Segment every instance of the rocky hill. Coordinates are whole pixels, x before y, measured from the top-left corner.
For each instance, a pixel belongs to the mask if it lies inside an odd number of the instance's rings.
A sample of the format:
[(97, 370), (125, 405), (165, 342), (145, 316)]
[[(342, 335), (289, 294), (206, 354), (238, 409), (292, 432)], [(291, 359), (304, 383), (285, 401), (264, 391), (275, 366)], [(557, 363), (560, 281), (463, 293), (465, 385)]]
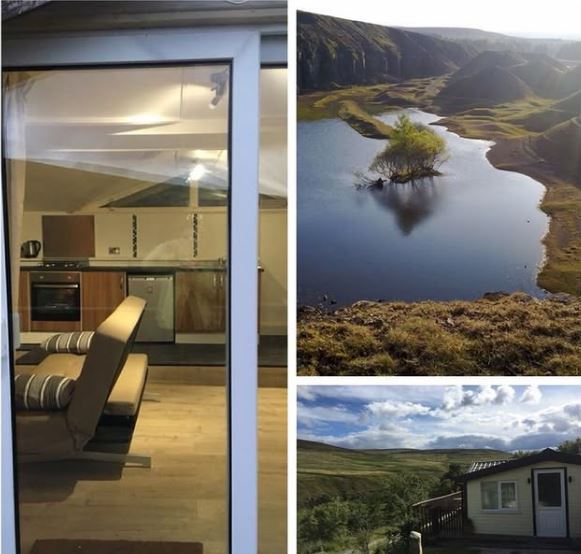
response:
[[(535, 151), (543, 158), (559, 169), (559, 174), (569, 178), (577, 185), (581, 187), (581, 116), (564, 122), (551, 128), (544, 133), (532, 139), (532, 145)], [(578, 102), (581, 100), (581, 93), (572, 98)]]
[(297, 22), (297, 76), (299, 93), (311, 90), (326, 90), (349, 85), (366, 85), (442, 75), (456, 70), (470, 60), (477, 52), (473, 49), (447, 40), (394, 28), (303, 12), (299, 12)]
[(439, 98), (462, 105), (469, 105), (476, 104), (480, 106), (491, 105), (522, 99), (532, 94), (532, 89), (521, 79), (508, 69), (497, 66), (491, 66), (482, 69), (476, 73), (467, 77), (453, 79), (440, 93)]

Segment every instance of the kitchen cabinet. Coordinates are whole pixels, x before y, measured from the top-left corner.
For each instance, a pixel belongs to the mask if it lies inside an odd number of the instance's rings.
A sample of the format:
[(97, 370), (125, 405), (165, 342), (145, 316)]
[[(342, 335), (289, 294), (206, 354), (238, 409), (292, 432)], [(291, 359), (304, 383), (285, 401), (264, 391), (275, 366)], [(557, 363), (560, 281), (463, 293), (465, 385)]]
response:
[(226, 316), (225, 302), (226, 296), (226, 273), (222, 270), (205, 270), (201, 271), (176, 271), (176, 309), (175, 313), (176, 323), (176, 333), (206, 333), (225, 332)]
[(30, 289), (29, 272), (24, 271), (20, 271), (19, 284), (18, 307), (18, 311), (20, 318), (20, 331), (30, 331), (31, 327), (30, 300)]
[(125, 272), (115, 271), (86, 271), (82, 273), (81, 294), (81, 307), (82, 329), (88, 331), (95, 330), (114, 310), (126, 296)]

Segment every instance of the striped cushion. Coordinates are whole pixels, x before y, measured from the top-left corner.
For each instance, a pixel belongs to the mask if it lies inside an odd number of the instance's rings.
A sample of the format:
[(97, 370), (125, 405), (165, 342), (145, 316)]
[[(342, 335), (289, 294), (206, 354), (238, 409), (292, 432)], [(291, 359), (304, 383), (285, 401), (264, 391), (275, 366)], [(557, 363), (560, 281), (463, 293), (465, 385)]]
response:
[(50, 353), (62, 353), (85, 354), (88, 352), (94, 335), (94, 331), (86, 331), (82, 332), (73, 332), (54, 335), (46, 340), (41, 344), (41, 348)]
[(70, 402), (74, 391), (75, 381), (67, 377), (56, 375), (19, 374), (15, 376), (15, 406), (17, 410), (57, 410), (66, 408)]

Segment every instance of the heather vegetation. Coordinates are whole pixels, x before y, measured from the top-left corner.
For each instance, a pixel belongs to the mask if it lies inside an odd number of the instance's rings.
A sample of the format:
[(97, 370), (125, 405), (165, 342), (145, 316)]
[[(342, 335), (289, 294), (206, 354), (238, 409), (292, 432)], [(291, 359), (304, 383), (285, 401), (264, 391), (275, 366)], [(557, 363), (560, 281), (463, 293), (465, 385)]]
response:
[(581, 375), (581, 299), (565, 295), (539, 300), (522, 293), (493, 295), (479, 301), (425, 302), (412, 303), (396, 302), (360, 302), (350, 307), (328, 312), (315, 308), (299, 310), (297, 363), (300, 375), (577, 375)]

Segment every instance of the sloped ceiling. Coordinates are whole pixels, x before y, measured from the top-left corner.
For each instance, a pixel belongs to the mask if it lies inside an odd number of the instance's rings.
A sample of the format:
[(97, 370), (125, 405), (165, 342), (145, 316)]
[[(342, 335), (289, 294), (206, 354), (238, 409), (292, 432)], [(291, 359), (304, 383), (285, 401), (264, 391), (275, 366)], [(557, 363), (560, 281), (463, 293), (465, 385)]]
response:
[[(25, 209), (29, 211), (60, 211), (73, 212), (93, 209), (171, 179), (186, 179), (196, 165), (205, 168), (196, 178), (198, 186), (225, 188), (227, 184), (228, 112), (228, 86), (218, 96), (212, 87), (228, 78), (226, 66), (202, 65), (192, 67), (80, 70), (38, 72), (10, 79), (7, 96), (13, 101), (6, 117), (19, 128), (19, 132), (8, 133), (6, 150), (8, 158), (25, 160), (27, 165)], [(286, 196), (286, 69), (262, 70), (261, 91), (261, 191), (271, 195)]]

